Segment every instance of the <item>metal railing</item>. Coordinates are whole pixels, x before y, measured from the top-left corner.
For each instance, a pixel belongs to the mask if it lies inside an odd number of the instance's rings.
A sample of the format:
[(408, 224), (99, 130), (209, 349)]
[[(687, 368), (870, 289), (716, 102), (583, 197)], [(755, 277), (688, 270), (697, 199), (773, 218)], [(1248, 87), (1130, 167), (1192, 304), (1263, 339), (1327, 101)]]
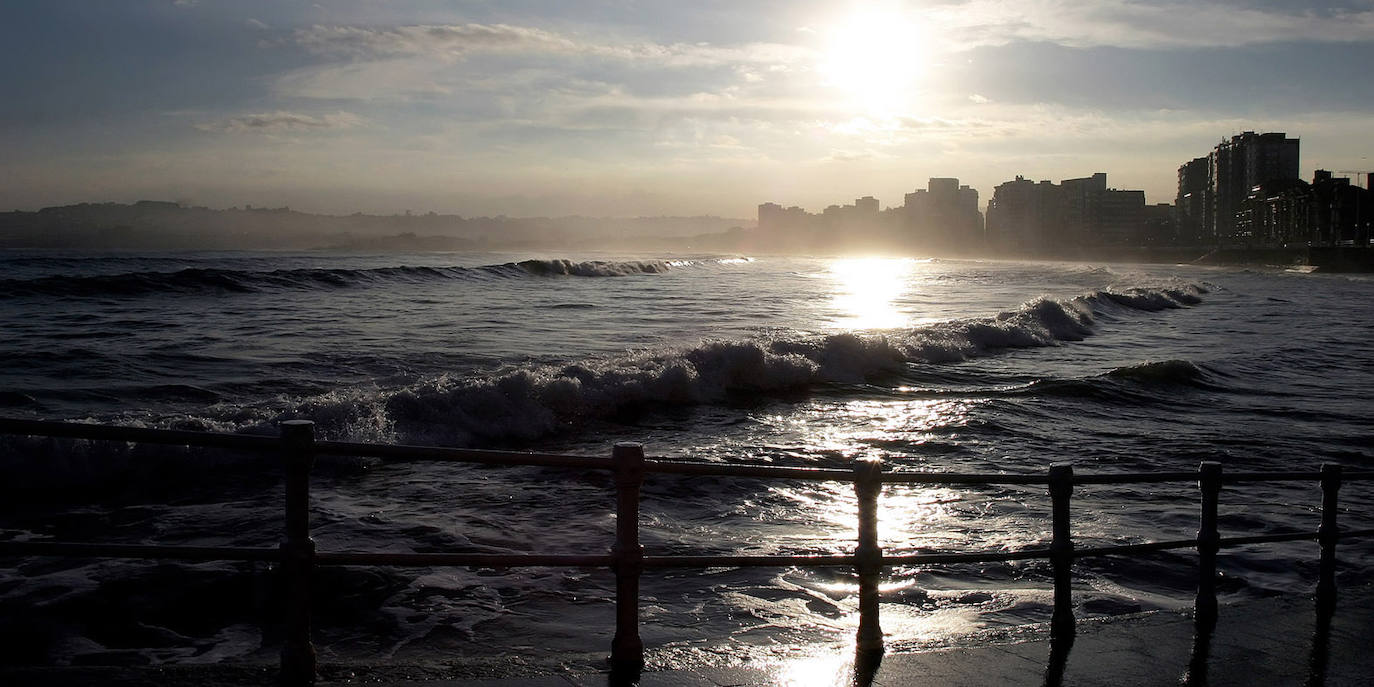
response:
[[(975, 563), (1044, 559), (1052, 564), (1054, 597), (1051, 627), (1054, 633), (1071, 636), (1074, 630), (1071, 593), (1072, 563), (1079, 558), (1195, 548), (1200, 556), (1196, 608), (1199, 619), (1216, 618), (1216, 553), (1224, 547), (1316, 539), (1320, 546), (1318, 599), (1334, 599), (1335, 548), (1340, 539), (1374, 535), (1374, 529), (1340, 530), (1337, 523), (1337, 494), (1343, 482), (1374, 479), (1374, 472), (1343, 471), (1341, 465), (1323, 464), (1319, 472), (1224, 472), (1219, 462), (1202, 462), (1198, 471), (1076, 475), (1069, 463), (1054, 463), (1044, 475), (965, 473), (884, 472), (881, 461), (860, 459), (852, 470), (691, 462), (646, 457), (640, 443), (616, 443), (610, 458), (315, 440), (312, 421), (282, 421), (279, 437), (271, 437), (26, 420), (0, 419), (0, 434), (234, 449), (255, 452), (280, 452), (286, 476), (284, 538), (277, 548), (136, 545), (46, 541), (0, 541), (0, 555), (159, 559), (194, 561), (271, 561), (283, 567), (286, 593), (285, 636), (281, 653), (281, 683), (307, 686), (315, 681), (316, 659), (311, 637), (311, 572), (318, 566), (609, 567), (616, 577), (616, 626), (611, 648), (612, 670), (636, 673), (643, 664), (644, 646), (639, 634), (639, 582), (645, 568), (853, 566), (859, 577), (859, 623), (856, 646), (860, 652), (882, 652), (883, 635), (879, 622), (879, 576), (884, 566)], [(394, 461), (432, 461), (569, 468), (613, 471), (616, 494), (616, 536), (609, 553), (577, 555), (317, 551), (309, 530), (309, 477), (316, 455), (379, 458)], [(852, 555), (646, 555), (639, 541), (640, 490), (647, 473), (721, 476), (854, 483), (858, 504), (857, 545)], [(1048, 547), (1006, 551), (884, 555), (877, 539), (878, 501), (883, 484), (934, 485), (1046, 485), (1051, 499), (1052, 538)], [(1200, 490), (1200, 526), (1195, 538), (1081, 548), (1073, 544), (1069, 506), (1074, 486), (1166, 483), (1197, 482)], [(1221, 538), (1217, 507), (1222, 485), (1281, 481), (1317, 481), (1322, 489), (1321, 519), (1318, 531)]]

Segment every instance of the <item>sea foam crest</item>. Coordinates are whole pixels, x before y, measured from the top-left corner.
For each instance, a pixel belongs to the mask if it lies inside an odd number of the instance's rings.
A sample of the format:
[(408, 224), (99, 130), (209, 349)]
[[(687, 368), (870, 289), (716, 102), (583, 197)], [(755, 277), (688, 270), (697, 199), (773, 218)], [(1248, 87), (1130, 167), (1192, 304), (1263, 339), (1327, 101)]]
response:
[[(463, 445), (481, 445), (512, 440), (530, 440), (567, 427), (647, 406), (713, 404), (733, 397), (805, 390), (825, 383), (855, 383), (895, 373), (908, 364), (952, 362), (990, 354), (1003, 349), (1045, 346), (1080, 340), (1094, 333), (1095, 313), (1103, 309), (1151, 311), (1196, 302), (1198, 288), (1105, 290), (1066, 300), (1040, 298), (993, 317), (956, 320), (897, 333), (863, 334), (850, 332), (821, 336), (743, 340), (707, 340), (695, 346), (639, 353), (616, 358), (568, 365), (513, 370), (474, 380), (440, 376), (398, 390), (316, 398), (301, 404), (294, 414), (314, 419), (331, 435)], [(261, 417), (263, 430), (282, 416)]]
[[(670, 261), (584, 261), (580, 262), (563, 259), (527, 260), (512, 264), (527, 273), (538, 276), (563, 275), (568, 276), (596, 277), (625, 276), (635, 274), (656, 274), (666, 272), (670, 269)], [(680, 261), (676, 261), (678, 265), (685, 264)]]

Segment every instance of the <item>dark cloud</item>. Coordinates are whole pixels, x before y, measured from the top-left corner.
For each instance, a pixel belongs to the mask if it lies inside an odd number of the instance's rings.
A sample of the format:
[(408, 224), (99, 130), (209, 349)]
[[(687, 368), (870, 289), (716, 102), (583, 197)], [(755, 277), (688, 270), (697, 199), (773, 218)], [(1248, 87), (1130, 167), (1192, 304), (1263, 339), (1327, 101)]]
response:
[(459, 25), (418, 25), (377, 28), (356, 26), (329, 26), (317, 25), (295, 31), (295, 42), (315, 54), (361, 58), (383, 58), (403, 56), (415, 56), (439, 58), (455, 58), (476, 50), (497, 50), (530, 49), (542, 51), (569, 51), (577, 48), (573, 42), (554, 33), (533, 28), (504, 25), (463, 24)]
[(198, 126), (201, 130), (237, 133), (275, 133), (352, 128), (361, 124), (361, 118), (351, 113), (341, 112), (318, 115), (311, 115), (293, 112), (279, 111), (268, 113), (242, 115)]

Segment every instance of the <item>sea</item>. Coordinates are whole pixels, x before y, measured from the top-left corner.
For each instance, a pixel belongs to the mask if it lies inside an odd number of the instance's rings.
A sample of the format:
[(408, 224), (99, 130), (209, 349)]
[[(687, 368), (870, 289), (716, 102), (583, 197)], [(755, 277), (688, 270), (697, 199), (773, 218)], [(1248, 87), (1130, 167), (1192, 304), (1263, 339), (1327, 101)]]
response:
[[(270, 435), (284, 419), (313, 419), (318, 438), (607, 456), (616, 442), (641, 442), (649, 456), (706, 462), (850, 468), (856, 459), (880, 459), (888, 471), (1042, 474), (1056, 461), (1088, 474), (1187, 470), (1218, 460), (1226, 471), (1315, 471), (1325, 462), (1368, 471), (1374, 463), (1374, 281), (1368, 276), (1209, 266), (770, 255), (236, 252), (99, 254), (0, 252), (0, 413), (7, 417)], [(272, 662), (281, 639), (279, 573), (269, 564), (11, 557), (0, 559), (0, 662), (63, 665)], [(316, 576), (314, 631), (321, 662), (545, 668), (603, 667), (614, 628), (614, 576), (604, 569), (321, 568)], [(0, 439), (0, 539), (271, 547), (281, 542), (283, 489), (276, 455), (8, 436)], [(614, 539), (614, 480), (602, 471), (321, 458), (313, 471), (311, 529), (319, 551), (605, 554)], [(642, 631), (650, 667), (798, 660), (853, 650), (858, 580), (847, 568), (718, 568), (646, 571), (642, 584)], [(643, 490), (641, 536), (647, 554), (849, 554), (855, 546), (856, 500), (851, 483), (650, 475)], [(890, 652), (970, 643), (1050, 619), (1050, 568), (1045, 561), (888, 567), (882, 580), (882, 625)], [(1014, 551), (1048, 544), (1049, 502), (1043, 485), (890, 486), (880, 496), (879, 536), (885, 553)], [(1199, 523), (1196, 483), (1076, 487), (1071, 522), (1078, 546), (1193, 538)], [(1196, 553), (1188, 550), (1079, 560), (1074, 567), (1074, 610), (1081, 619), (1189, 607), (1196, 589)], [(1313, 541), (1226, 548), (1219, 559), (1222, 601), (1313, 593), (1319, 553)], [(1223, 536), (1315, 531), (1321, 512), (1316, 483), (1228, 485), (1220, 494)], [(1371, 527), (1374, 484), (1344, 485), (1339, 514), (1344, 528)], [(1369, 581), (1374, 545), (1354, 539), (1340, 544), (1341, 583)]]

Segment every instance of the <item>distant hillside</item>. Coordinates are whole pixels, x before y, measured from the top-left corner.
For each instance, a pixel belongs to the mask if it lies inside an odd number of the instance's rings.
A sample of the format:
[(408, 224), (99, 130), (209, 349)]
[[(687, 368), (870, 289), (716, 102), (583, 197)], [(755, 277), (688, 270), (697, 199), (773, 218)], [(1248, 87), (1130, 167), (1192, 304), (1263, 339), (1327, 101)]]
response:
[(36, 212), (0, 212), (0, 248), (145, 251), (150, 250), (308, 249), (331, 248), (345, 250), (451, 250), (529, 248), (624, 248), (682, 238), (722, 234), (732, 229), (752, 225), (753, 221), (709, 216), (612, 218), (568, 217), (551, 218), (467, 217), (434, 214), (381, 216), (357, 213), (345, 216), (310, 214), (283, 208), (235, 208), (220, 210), (159, 201), (140, 201), (133, 204), (91, 203), (45, 208)]

